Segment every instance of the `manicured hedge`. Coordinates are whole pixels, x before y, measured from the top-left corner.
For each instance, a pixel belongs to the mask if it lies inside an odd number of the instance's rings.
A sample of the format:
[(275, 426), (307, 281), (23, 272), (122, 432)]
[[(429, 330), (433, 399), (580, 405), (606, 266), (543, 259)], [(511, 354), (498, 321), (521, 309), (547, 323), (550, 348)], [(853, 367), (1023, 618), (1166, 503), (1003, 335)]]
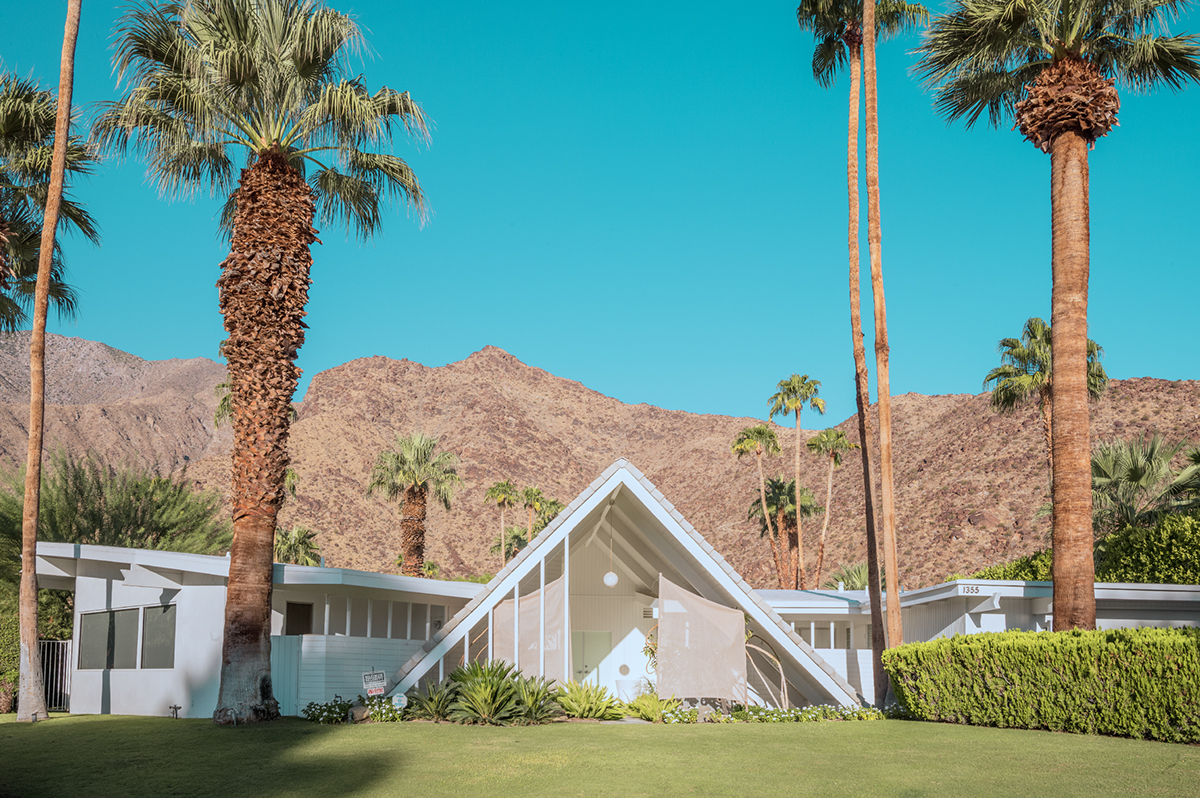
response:
[(1017, 631), (957, 636), (904, 645), (884, 652), (883, 659), (899, 701), (918, 719), (977, 725), (1099, 734), (1175, 742), (1200, 742), (1200, 629), (1140, 629), (1104, 631), (1034, 632)]

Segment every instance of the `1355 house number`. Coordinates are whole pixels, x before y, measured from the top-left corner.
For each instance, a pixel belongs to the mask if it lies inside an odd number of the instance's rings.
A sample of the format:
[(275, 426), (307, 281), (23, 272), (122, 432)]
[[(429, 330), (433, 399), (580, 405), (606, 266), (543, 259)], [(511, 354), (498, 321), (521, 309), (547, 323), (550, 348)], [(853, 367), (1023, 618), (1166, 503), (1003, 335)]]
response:
[(964, 594), (976, 594), (980, 593), (980, 586), (963, 586), (962, 590)]

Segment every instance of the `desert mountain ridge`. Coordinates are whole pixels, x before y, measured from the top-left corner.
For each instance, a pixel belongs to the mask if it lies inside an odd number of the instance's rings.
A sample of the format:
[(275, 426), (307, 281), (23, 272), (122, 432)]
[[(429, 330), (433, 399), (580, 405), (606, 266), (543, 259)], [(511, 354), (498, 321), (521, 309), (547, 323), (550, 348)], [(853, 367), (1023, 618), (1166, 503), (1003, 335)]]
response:
[[(775, 587), (768, 546), (745, 513), (759, 491), (753, 459), (738, 460), (728, 448), (739, 430), (762, 419), (699, 414), (625, 403), (527, 364), (491, 345), (460, 361), (436, 368), (378, 356), (354, 360), (314, 375), (293, 427), (289, 449), (300, 486), (281, 512), (280, 525), (303, 524), (316, 530), (328, 565), (393, 572), (399, 541), (397, 507), (364, 494), (371, 464), (399, 433), (423, 430), (459, 456), (464, 485), (448, 512), (431, 503), (427, 555), (449, 576), (496, 571), (501, 563), (488, 549), (499, 533), (499, 513), (481, 498), (488, 485), (505, 478), (568, 502), (620, 456), (635, 464), (703, 535), (756, 587)], [(1048, 484), (1040, 420), (1035, 406), (1007, 416), (991, 411), (987, 394), (928, 396), (907, 393), (892, 398), (901, 584), (913, 588), (1044, 547), (1049, 523), (1036, 517)], [(48, 334), (47, 446), (100, 453), (113, 460), (140, 462), (167, 471), (184, 466), (197, 485), (228, 493), (231, 434), (214, 426), (215, 387), (225, 376), (224, 366), (207, 359), (147, 361), (96, 342)], [(1170, 439), (1200, 440), (1200, 382), (1144, 378), (1114, 381), (1091, 413), (1094, 441), (1158, 431)], [(0, 461), (14, 467), (23, 461), (27, 437), (28, 333), (0, 335)], [(861, 462), (851, 455), (836, 472), (825, 569), (865, 558)], [(801, 480), (824, 504), (827, 464), (804, 451)], [(776, 427), (784, 453), (768, 462), (768, 473), (791, 477), (795, 429)], [(814, 567), (820, 516), (804, 521), (806, 563)], [(853, 416), (836, 426), (858, 441)], [(523, 524), (524, 512), (509, 511), (508, 524)]]

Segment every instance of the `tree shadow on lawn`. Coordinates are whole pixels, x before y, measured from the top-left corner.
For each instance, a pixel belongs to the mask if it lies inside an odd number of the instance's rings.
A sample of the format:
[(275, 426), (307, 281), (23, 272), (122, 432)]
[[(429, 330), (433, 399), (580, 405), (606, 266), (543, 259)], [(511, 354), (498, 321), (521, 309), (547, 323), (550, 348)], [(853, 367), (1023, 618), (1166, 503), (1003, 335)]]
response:
[(4, 762), (0, 779), (0, 798), (74, 796), (172, 796), (233, 798), (242, 795), (269, 798), (303, 795), (347, 796), (371, 789), (378, 782), (399, 777), (405, 756), (397, 749), (348, 752), (340, 735), (350, 729), (290, 719), (233, 728), (217, 726), (206, 720), (176, 720), (161, 718), (62, 715), (38, 724), (0, 723), (0, 749)]

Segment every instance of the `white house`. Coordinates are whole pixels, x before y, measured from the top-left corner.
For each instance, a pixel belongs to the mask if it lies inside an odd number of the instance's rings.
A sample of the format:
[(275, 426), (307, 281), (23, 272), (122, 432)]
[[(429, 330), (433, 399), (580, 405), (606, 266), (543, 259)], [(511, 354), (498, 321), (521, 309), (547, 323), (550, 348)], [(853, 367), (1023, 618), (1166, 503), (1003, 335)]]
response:
[[(358, 695), (366, 670), (389, 673), (392, 693), (441, 679), (461, 663), (492, 658), (517, 661), (525, 674), (594, 681), (625, 697), (658, 679), (644, 649), (658, 634), (660, 579), (722, 611), (740, 610), (753, 637), (744, 671), (750, 701), (771, 705), (819, 703), (854, 704), (873, 701), (870, 654), (870, 611), (865, 591), (754, 591), (634, 466), (618, 459), (486, 586), (341, 569), (274, 565), (272, 671), (274, 691), (284, 714), (295, 715), (309, 702)], [(70, 700), (71, 712), (159, 715), (210, 717), (216, 705), (228, 560), (222, 557), (69, 544), (40, 543), (37, 564), (40, 585), (76, 592)], [(1050, 583), (961, 580), (901, 594), (906, 641), (963, 633), (1050, 627)], [(1097, 612), (1100, 626), (1200, 626), (1200, 586), (1097, 584)]]

